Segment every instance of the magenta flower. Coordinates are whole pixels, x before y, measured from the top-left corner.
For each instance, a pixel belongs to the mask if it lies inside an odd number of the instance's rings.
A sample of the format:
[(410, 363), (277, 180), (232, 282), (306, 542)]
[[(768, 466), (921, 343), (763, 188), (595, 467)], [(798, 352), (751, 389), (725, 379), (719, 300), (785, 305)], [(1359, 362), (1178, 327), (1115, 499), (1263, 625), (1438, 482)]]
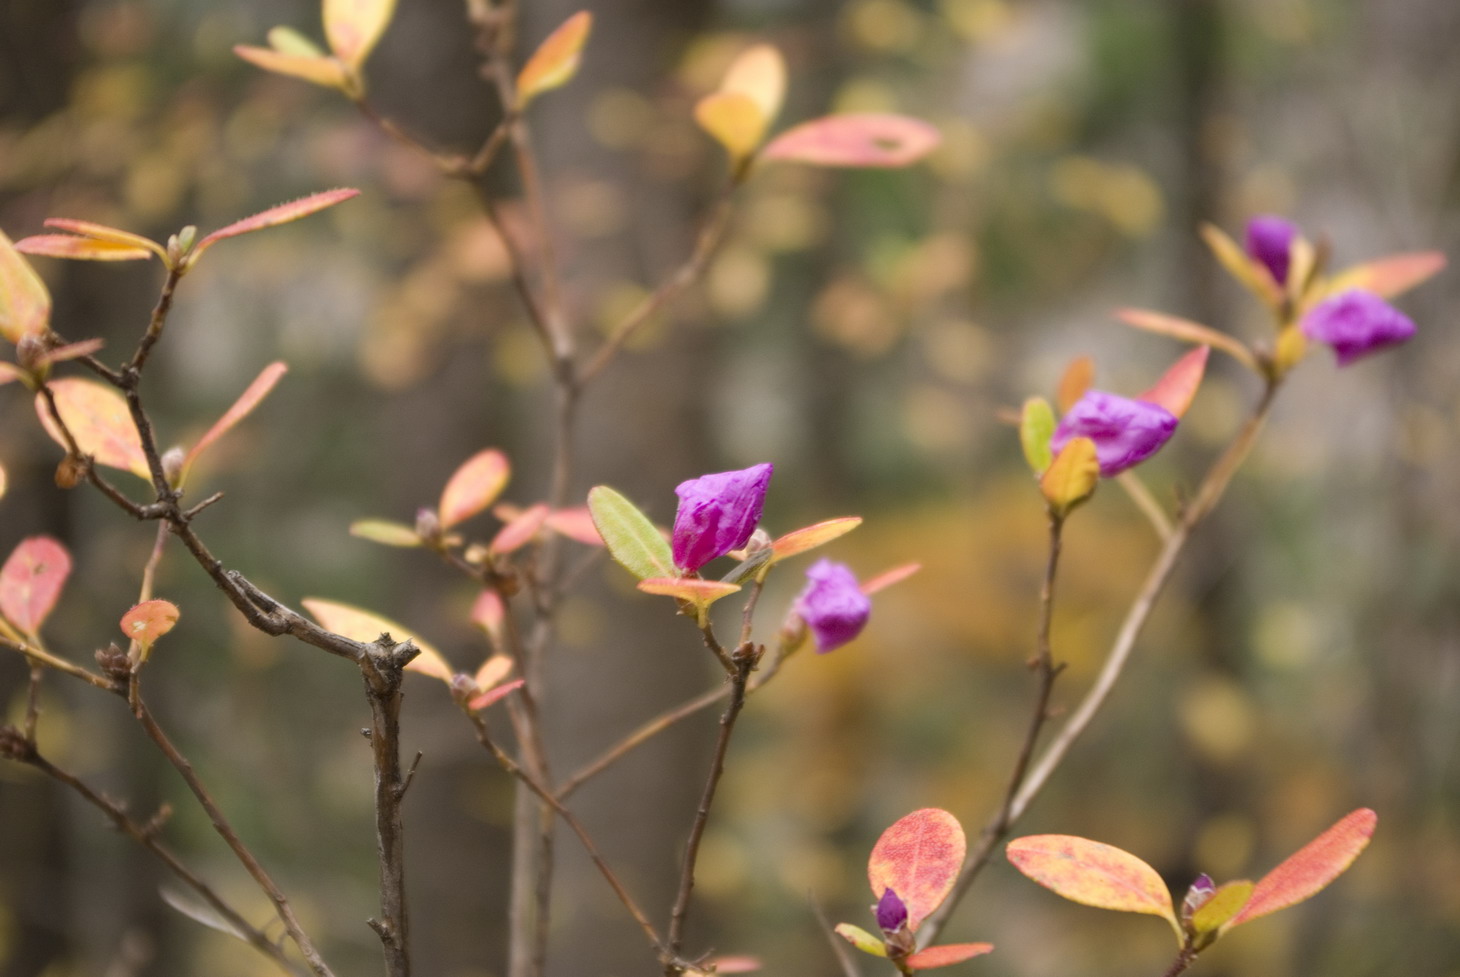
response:
[(1336, 354), (1338, 366), (1343, 366), (1378, 350), (1404, 342), (1415, 334), (1416, 327), (1413, 321), (1373, 292), (1354, 289), (1330, 297), (1315, 305), (1302, 320), (1300, 328), (1306, 336), (1332, 346)]
[(675, 490), (680, 499), (672, 534), (672, 554), (675, 565), (685, 573), (693, 573), (712, 560), (746, 544), (759, 523), (773, 466), (767, 462), (744, 470), (710, 474), (683, 482)]
[(807, 570), (808, 584), (797, 599), (796, 611), (806, 623), (814, 637), (818, 653), (829, 652), (853, 640), (866, 625), (871, 609), (871, 600), (861, 589), (855, 576), (847, 566), (822, 558)]
[(892, 888), (886, 888), (874, 909), (879, 928), (886, 934), (891, 935), (897, 933), (908, 920), (908, 912), (905, 904)]
[(1298, 226), (1287, 220), (1273, 215), (1263, 215), (1254, 218), (1248, 222), (1246, 230), (1246, 247), (1248, 254), (1267, 268), (1279, 286), (1286, 284), (1290, 263), (1290, 250), (1292, 242), (1299, 234)]
[(1178, 418), (1169, 411), (1155, 404), (1126, 398), (1100, 390), (1090, 390), (1061, 418), (1050, 441), (1050, 448), (1057, 455), (1070, 440), (1079, 437), (1089, 438), (1094, 442), (1101, 475), (1111, 477), (1139, 463), (1152, 455), (1169, 440), (1177, 426)]

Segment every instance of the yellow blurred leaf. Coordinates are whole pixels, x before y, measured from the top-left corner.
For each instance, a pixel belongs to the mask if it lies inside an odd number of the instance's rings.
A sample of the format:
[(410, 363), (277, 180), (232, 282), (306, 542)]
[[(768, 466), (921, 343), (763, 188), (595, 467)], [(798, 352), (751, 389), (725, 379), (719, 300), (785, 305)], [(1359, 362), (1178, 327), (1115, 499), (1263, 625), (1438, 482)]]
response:
[(1100, 471), (1095, 445), (1092, 439), (1080, 437), (1073, 439), (1065, 445), (1041, 477), (1040, 482), (1041, 491), (1051, 507), (1058, 514), (1066, 514), (1092, 494), (1098, 483)]
[(331, 50), (344, 63), (356, 71), (362, 66), (388, 26), (395, 8), (395, 0), (324, 0), (323, 7), (324, 30)]
[(27, 254), (78, 260), (118, 261), (148, 259), (154, 254), (151, 250), (124, 245), (113, 242), (63, 234), (33, 235), (16, 242), (16, 249)]
[(1354, 266), (1336, 274), (1328, 283), (1325, 293), (1333, 294), (1353, 288), (1365, 289), (1387, 298), (1396, 296), (1425, 281), (1445, 268), (1447, 261), (1442, 253), (1433, 251), (1393, 255)]
[(739, 93), (716, 92), (703, 98), (695, 105), (694, 116), (699, 125), (724, 146), (731, 160), (738, 163), (752, 154), (761, 143), (767, 127), (767, 120), (751, 96)]
[(591, 31), (593, 15), (586, 11), (580, 11), (569, 18), (545, 39), (523, 67), (517, 78), (517, 106), (519, 111), (538, 95), (566, 84), (577, 72), (581, 59), (581, 53)]
[(1264, 265), (1254, 260), (1229, 236), (1213, 224), (1202, 224), (1200, 234), (1220, 264), (1240, 283), (1269, 307), (1275, 310), (1280, 307), (1283, 299), (1280, 289)]
[[(53, 381), (48, 385), (56, 402), (57, 411), (83, 454), (92, 456), (96, 463), (129, 471), (150, 482), (150, 474), (142, 445), (125, 400), (115, 389), (87, 379), (67, 377)], [(38, 393), (36, 397), (37, 414), (49, 435), (64, 448), (66, 441), (51, 415), (44, 396)]]
[(455, 673), (436, 649), (417, 635), (389, 619), (354, 606), (317, 598), (305, 598), (300, 602), (323, 627), (347, 638), (364, 643), (374, 642), (383, 634), (388, 634), (396, 642), (411, 641), (420, 652), (405, 668), (438, 678), (450, 685)]
[(764, 126), (768, 126), (780, 112), (786, 89), (786, 66), (782, 54), (772, 45), (760, 44), (747, 49), (732, 62), (718, 90), (726, 94), (740, 94), (750, 98), (760, 113)]
[(1093, 384), (1095, 373), (1093, 357), (1085, 355), (1072, 360), (1062, 375), (1057, 389), (1056, 402), (1061, 413), (1068, 412)]
[(43, 282), (4, 233), (0, 231), (0, 335), (14, 344), (24, 335), (36, 335), (47, 331), (51, 306), (50, 296)]
[(267, 71), (307, 81), (314, 84), (346, 92), (352, 87), (346, 67), (336, 58), (329, 56), (305, 56), (284, 53), (273, 49), (246, 45), (236, 45), (233, 49), (237, 56)]

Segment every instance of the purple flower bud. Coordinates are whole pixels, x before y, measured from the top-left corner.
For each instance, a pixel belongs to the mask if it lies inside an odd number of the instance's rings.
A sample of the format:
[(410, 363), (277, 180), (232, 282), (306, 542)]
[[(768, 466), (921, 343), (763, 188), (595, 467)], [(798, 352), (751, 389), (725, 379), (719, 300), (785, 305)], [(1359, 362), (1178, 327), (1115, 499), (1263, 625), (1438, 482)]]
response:
[(1061, 419), (1051, 439), (1050, 448), (1056, 455), (1073, 438), (1086, 437), (1094, 442), (1102, 476), (1111, 477), (1139, 463), (1152, 455), (1171, 438), (1178, 424), (1176, 416), (1160, 406), (1096, 390), (1089, 390)]
[(1370, 353), (1408, 340), (1417, 332), (1414, 322), (1374, 293), (1356, 289), (1342, 292), (1324, 300), (1312, 308), (1301, 322), (1301, 330), (1308, 337), (1328, 344), (1334, 348), (1339, 366), (1344, 366)]
[(712, 560), (746, 544), (759, 523), (773, 466), (767, 462), (744, 470), (710, 474), (683, 482), (675, 490), (680, 499), (672, 534), (672, 553), (675, 565), (685, 572), (695, 572)]
[(906, 906), (892, 888), (886, 888), (875, 908), (875, 914), (879, 928), (886, 934), (890, 935), (899, 931), (907, 921), (908, 914)]
[(868, 620), (871, 608), (870, 598), (862, 592), (854, 575), (847, 566), (822, 558), (807, 570), (808, 584), (797, 599), (796, 611), (807, 624), (814, 637), (818, 653), (826, 653), (851, 641), (861, 632)]
[(1290, 246), (1299, 233), (1298, 226), (1278, 216), (1262, 215), (1249, 220), (1246, 231), (1246, 249), (1248, 254), (1266, 267), (1280, 286), (1286, 284), (1290, 263)]
[(1194, 880), (1184, 898), (1182, 909), (1183, 918), (1188, 920), (1208, 901), (1216, 891), (1216, 887), (1212, 879), (1207, 874), (1202, 873)]

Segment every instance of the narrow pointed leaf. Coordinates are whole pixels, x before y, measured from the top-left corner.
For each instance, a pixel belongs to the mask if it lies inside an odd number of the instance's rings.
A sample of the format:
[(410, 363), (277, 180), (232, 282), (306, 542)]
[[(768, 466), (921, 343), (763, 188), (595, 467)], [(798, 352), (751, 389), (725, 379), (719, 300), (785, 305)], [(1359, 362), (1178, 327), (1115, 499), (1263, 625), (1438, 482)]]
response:
[(276, 74), (297, 78), (317, 85), (342, 91), (348, 91), (351, 83), (345, 66), (333, 56), (305, 56), (282, 52), (269, 48), (246, 45), (235, 45), (233, 50), (236, 55), (258, 67)]
[(1115, 311), (1116, 317), (1127, 324), (1143, 330), (1200, 345), (1208, 345), (1228, 354), (1253, 371), (1260, 372), (1259, 367), (1250, 350), (1242, 343), (1233, 337), (1196, 322), (1156, 311), (1136, 308), (1122, 308)]
[(1163, 407), (1178, 418), (1183, 416), (1199, 388), (1210, 353), (1210, 346), (1201, 346), (1181, 357), (1160, 379), (1156, 384), (1137, 399)]
[(941, 809), (925, 808), (908, 814), (886, 829), (874, 847), (868, 865), (869, 882), (874, 895), (880, 898), (886, 889), (892, 889), (907, 907), (909, 929), (915, 931), (923, 919), (941, 904), (954, 885), (966, 852), (966, 840), (963, 830), (953, 815)]
[(1387, 298), (1396, 296), (1427, 280), (1445, 268), (1448, 260), (1441, 252), (1429, 251), (1393, 255), (1355, 266), (1338, 273), (1331, 279), (1326, 290), (1329, 295), (1355, 288), (1370, 291)]
[(97, 338), (96, 339), (84, 340), (51, 349), (44, 353), (41, 358), (45, 362), (51, 364), (70, 360), (90, 355), (102, 349), (105, 344), (104, 340)]
[(1203, 934), (1219, 929), (1235, 916), (1247, 904), (1254, 890), (1254, 884), (1246, 880), (1238, 880), (1221, 885), (1190, 917), (1190, 928), (1194, 933)]
[(517, 78), (517, 97), (519, 109), (526, 106), (536, 96), (566, 84), (577, 72), (581, 59), (581, 53), (591, 31), (592, 15), (586, 11), (580, 11), (569, 18), (545, 39), (523, 67)]
[(0, 361), (0, 385), (19, 380), (24, 381), (30, 374), (15, 364), (4, 361)]
[(316, 193), (300, 199), (273, 207), (210, 233), (197, 244), (192, 253), (191, 260), (195, 260), (205, 250), (217, 241), (295, 221), (358, 196), (361, 191), (351, 188), (339, 188), (333, 190)]
[(323, 0), (323, 15), (325, 35), (332, 52), (345, 64), (357, 70), (363, 65), (389, 24), (395, 8), (395, 0)]
[(124, 614), (119, 623), (122, 632), (129, 640), (137, 642), (143, 650), (144, 661), (156, 639), (171, 631), (180, 617), (179, 609), (169, 601), (154, 599), (137, 604)]
[(164, 259), (167, 251), (161, 245), (144, 236), (120, 229), (88, 221), (64, 218), (49, 218), (44, 221), (45, 226), (84, 237), (113, 244), (147, 250)]
[(862, 517), (854, 516), (830, 519), (788, 533), (775, 540), (772, 544), (772, 561), (780, 561), (826, 544), (850, 532), (862, 524)]
[(64, 546), (51, 537), (35, 536), (23, 540), (12, 552), (0, 570), (0, 614), (21, 631), (33, 636), (38, 632), (55, 605), (71, 569), (71, 558)]
[(27, 254), (78, 260), (117, 261), (150, 259), (154, 255), (151, 250), (117, 243), (65, 234), (45, 234), (26, 237), (15, 243), (16, 249)]
[(525, 679), (519, 679), (494, 687), (471, 699), (468, 703), (468, 708), (474, 711), (484, 709), (504, 698), (509, 694), (525, 685)]
[(482, 511), (494, 502), (506, 485), (510, 477), (510, 464), (503, 453), (495, 449), (487, 449), (472, 456), (453, 473), (443, 490), (438, 507), (438, 518), (444, 530)]
[(733, 161), (743, 160), (757, 150), (764, 137), (769, 122), (751, 96), (736, 92), (715, 92), (699, 100), (694, 107), (694, 120), (722, 146)]
[(200, 455), (209, 447), (251, 413), (271, 391), (288, 369), (285, 363), (277, 361), (266, 366), (225, 413), (202, 437), (187, 454), (183, 467), (182, 481), (186, 480), (187, 473)]
[(1201, 236), (1220, 264), (1242, 285), (1271, 308), (1277, 308), (1282, 300), (1281, 290), (1265, 266), (1251, 258), (1242, 247), (1221, 229), (1211, 224), (1203, 224), (1200, 229)]
[(916, 970), (936, 968), (956, 964), (990, 952), (994, 949), (993, 944), (983, 943), (964, 943), (929, 947), (907, 957), (905, 963), (911, 968)]
[(493, 539), (489, 547), (494, 553), (506, 554), (514, 551), (535, 538), (547, 519), (550, 511), (546, 504), (538, 503), (523, 511), (504, 526)]
[(1100, 908), (1162, 916), (1177, 925), (1169, 892), (1156, 870), (1137, 857), (1112, 846), (1078, 837), (1061, 835), (1025, 836), (1010, 842), (1006, 849), (1009, 860), (1023, 874), (1067, 899)]
[(414, 528), (403, 524), (381, 519), (366, 519), (353, 522), (349, 528), (350, 535), (383, 545), (404, 548), (413, 548), (422, 546), (422, 541)]
[[(96, 463), (129, 471), (144, 479), (150, 479), (146, 458), (125, 400), (115, 389), (87, 379), (69, 377), (52, 381), (49, 386), (56, 401), (57, 410), (83, 454), (91, 455)], [(38, 415), (45, 429), (56, 442), (65, 448), (66, 442), (51, 416), (44, 397), (37, 393), (36, 406)]]
[(48, 328), (51, 303), (49, 294), (43, 282), (4, 233), (0, 231), (0, 336), (14, 343), (26, 335), (38, 335)]
[(340, 635), (362, 643), (374, 642), (383, 634), (388, 634), (396, 642), (411, 640), (420, 652), (405, 668), (438, 678), (450, 685), (455, 673), (436, 649), (417, 635), (389, 619), (354, 606), (317, 598), (306, 598), (300, 602), (322, 626)]
[(163, 886), (158, 890), (162, 900), (173, 909), (187, 917), (209, 928), (234, 937), (247, 943), (251, 942), (250, 937), (193, 892), (172, 886)]
[(731, 64), (719, 88), (719, 92), (740, 94), (750, 98), (758, 110), (764, 126), (770, 124), (779, 113), (784, 100), (787, 73), (785, 61), (779, 50), (769, 44), (759, 44), (746, 49)]
[(1093, 384), (1095, 373), (1093, 357), (1085, 355), (1076, 358), (1070, 362), (1062, 376), (1057, 389), (1056, 402), (1061, 413), (1068, 412), (1083, 396)]
[(1235, 926), (1306, 900), (1321, 890), (1348, 868), (1368, 844), (1377, 823), (1377, 815), (1371, 809), (1359, 809), (1349, 814), (1279, 865), (1257, 882), (1251, 898), (1229, 924)]
[(861, 951), (875, 956), (886, 957), (887, 951), (883, 941), (857, 926), (846, 923), (840, 923), (835, 928), (835, 932)]
[(860, 588), (863, 593), (870, 596), (906, 579), (923, 569), (921, 563), (909, 563), (895, 567), (865, 581), (861, 583)]
[(589, 491), (588, 506), (594, 524), (613, 558), (640, 579), (673, 577), (674, 573), (673, 557), (669, 543), (654, 524), (622, 494), (606, 486), (598, 486)]
[(760, 155), (765, 160), (784, 160), (831, 167), (900, 167), (909, 165), (925, 157), (935, 149), (941, 140), (938, 130), (924, 121), (900, 115), (870, 113), (832, 115), (804, 123), (783, 133), (772, 141)]
[(722, 955), (713, 957), (700, 964), (705, 968), (704, 972), (712, 974), (731, 974), (755, 972), (763, 968), (763, 963), (758, 957), (747, 955)]
[(484, 590), (474, 603), (470, 613), (472, 622), (483, 629), (487, 635), (493, 648), (500, 653), (504, 645), (505, 608), (499, 595), (494, 590)]
[(1068, 442), (1040, 478), (1040, 489), (1050, 506), (1057, 512), (1066, 513), (1091, 495), (1099, 482), (1100, 472), (1095, 443), (1089, 438), (1079, 437)]
[(1036, 475), (1042, 475), (1049, 467), (1053, 459), (1050, 443), (1056, 424), (1054, 413), (1048, 402), (1043, 397), (1031, 397), (1024, 402), (1020, 417), (1020, 441), (1025, 459)]

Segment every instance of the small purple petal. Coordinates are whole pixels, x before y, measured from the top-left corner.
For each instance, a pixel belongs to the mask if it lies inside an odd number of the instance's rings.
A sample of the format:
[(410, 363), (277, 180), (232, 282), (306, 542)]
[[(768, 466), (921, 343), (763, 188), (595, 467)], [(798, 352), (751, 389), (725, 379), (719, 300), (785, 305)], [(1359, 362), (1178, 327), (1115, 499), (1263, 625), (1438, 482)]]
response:
[(1202, 873), (1194, 880), (1184, 898), (1182, 907), (1183, 918), (1188, 919), (1210, 899), (1217, 889), (1213, 881), (1207, 874)]
[(1176, 416), (1157, 405), (1091, 389), (1062, 417), (1050, 441), (1051, 450), (1057, 454), (1074, 438), (1086, 437), (1094, 442), (1102, 476), (1110, 477), (1139, 463), (1154, 454), (1173, 435), (1178, 423)]
[(1299, 235), (1299, 228), (1293, 223), (1278, 216), (1264, 215), (1249, 220), (1246, 230), (1246, 249), (1248, 254), (1266, 267), (1280, 286), (1286, 284), (1290, 263), (1290, 250), (1292, 242)]
[(1356, 289), (1342, 292), (1326, 299), (1314, 306), (1303, 319), (1300, 327), (1305, 336), (1333, 346), (1339, 366), (1344, 366), (1371, 353), (1406, 341), (1416, 333), (1416, 327), (1413, 321), (1374, 293)]
[(746, 544), (759, 523), (773, 466), (767, 462), (744, 470), (710, 474), (683, 482), (675, 490), (680, 499), (672, 534), (672, 554), (676, 566), (687, 572), (695, 572), (712, 560)]
[(900, 930), (907, 921), (908, 913), (906, 906), (892, 888), (886, 888), (875, 908), (876, 917), (879, 928), (886, 934), (893, 934)]
[(797, 599), (796, 611), (805, 621), (814, 637), (818, 653), (829, 652), (853, 640), (863, 629), (870, 615), (871, 601), (861, 590), (855, 577), (847, 566), (822, 558), (807, 570), (808, 584)]

